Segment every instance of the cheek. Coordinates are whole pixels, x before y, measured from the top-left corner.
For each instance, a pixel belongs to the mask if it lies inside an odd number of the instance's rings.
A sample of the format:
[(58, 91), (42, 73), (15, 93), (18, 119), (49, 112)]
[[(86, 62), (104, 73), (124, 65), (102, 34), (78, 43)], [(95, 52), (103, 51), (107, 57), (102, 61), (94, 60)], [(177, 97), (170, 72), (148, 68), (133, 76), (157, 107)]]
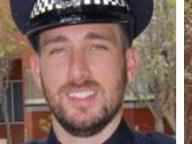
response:
[(65, 83), (67, 76), (67, 66), (65, 64), (59, 63), (61, 64), (57, 63), (57, 64), (52, 62), (48, 60), (47, 61), (42, 63), (41, 66), (41, 72), (45, 86), (52, 92), (50, 93), (54, 93), (55, 94), (60, 87), (64, 84), (65, 84)]
[(118, 85), (122, 80), (122, 74), (124, 70), (124, 68), (123, 61), (121, 59), (123, 58), (114, 58), (114, 56), (113, 56), (103, 59), (100, 58), (96, 60), (92, 61), (91, 68), (92, 75), (102, 86), (110, 91), (113, 91)]
[(92, 73), (95, 80), (100, 84), (104, 91), (104, 93), (102, 93), (102, 97), (98, 97), (100, 98), (99, 104), (102, 106), (108, 105), (108, 106), (112, 107), (121, 105), (123, 98), (125, 82), (123, 78), (125, 78), (123, 75), (124, 68), (123, 67), (122, 63), (118, 60), (111, 60), (109, 61), (104, 61), (100, 63), (96, 64), (92, 67)]

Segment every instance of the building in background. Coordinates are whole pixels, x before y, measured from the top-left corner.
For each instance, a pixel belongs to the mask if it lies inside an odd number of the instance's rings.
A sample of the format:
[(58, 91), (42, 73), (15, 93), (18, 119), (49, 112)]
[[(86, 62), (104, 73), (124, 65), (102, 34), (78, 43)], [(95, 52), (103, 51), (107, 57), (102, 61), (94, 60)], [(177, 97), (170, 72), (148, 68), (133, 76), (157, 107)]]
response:
[[(22, 70), (22, 63), (21, 56), (15, 56), (17, 57), (13, 58), (12, 66), (10, 74), (8, 83), (7, 98), (8, 111), (9, 115), (10, 125), (11, 123), (12, 140), (14, 144), (19, 144), (24, 138), (24, 107), (23, 103), (24, 99), (23, 98), (23, 89)], [(6, 139), (6, 124), (4, 121), (4, 116), (2, 110), (2, 106), (0, 103), (0, 139)]]

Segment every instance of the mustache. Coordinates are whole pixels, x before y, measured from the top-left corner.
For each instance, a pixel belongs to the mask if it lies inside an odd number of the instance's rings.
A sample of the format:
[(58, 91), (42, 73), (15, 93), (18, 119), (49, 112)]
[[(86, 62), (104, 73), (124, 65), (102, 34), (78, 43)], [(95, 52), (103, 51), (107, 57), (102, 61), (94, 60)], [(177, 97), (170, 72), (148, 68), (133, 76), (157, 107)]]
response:
[(58, 93), (61, 93), (76, 89), (91, 88), (96, 88), (101, 87), (99, 83), (96, 81), (91, 79), (87, 79), (80, 82), (78, 81), (70, 81), (65, 84), (59, 88)]

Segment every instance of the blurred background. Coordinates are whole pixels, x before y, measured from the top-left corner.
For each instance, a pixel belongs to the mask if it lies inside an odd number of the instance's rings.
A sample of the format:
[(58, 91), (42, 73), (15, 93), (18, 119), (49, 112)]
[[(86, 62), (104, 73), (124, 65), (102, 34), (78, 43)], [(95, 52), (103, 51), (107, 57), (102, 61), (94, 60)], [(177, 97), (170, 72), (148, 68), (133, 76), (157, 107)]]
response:
[(185, 60), (184, 58), (185, 68), (185, 75), (184, 80), (185, 86), (184, 85), (185, 94), (184, 92), (185, 96), (184, 103), (185, 101), (185, 113), (184, 118), (185, 126), (184, 124), (185, 132), (185, 144), (192, 144), (192, 109), (191, 111), (192, 105), (192, 0), (185, 0), (185, 4), (184, 23), (184, 44), (184, 54)]
[[(132, 45), (139, 51), (139, 57), (140, 61), (138, 74), (135, 82), (127, 86), (124, 103), (124, 117), (130, 127), (136, 131), (147, 132), (158, 131), (163, 132), (174, 137), (175, 136), (176, 98), (176, 55), (175, 32), (176, 24), (175, 26), (176, 16), (175, 14), (176, 0), (154, 0), (155, 4), (154, 13), (151, 24), (145, 31)], [(34, 53), (27, 41), (18, 31), (11, 19), (8, 0), (1, 0), (0, 3), (0, 144), (8, 143), (9, 144), (19, 144), (30, 139), (39, 139), (47, 135), (50, 127), (50, 113), (43, 95), (35, 86), (32, 77), (29, 62), (30, 55)], [(190, 40), (190, 19), (191, 18), (186, 18), (186, 26), (187, 30), (186, 37)], [(189, 45), (190, 41), (187, 41), (185, 51), (189, 58), (191, 54)], [(186, 1), (186, 14), (190, 17), (190, 1)], [(186, 65), (186, 82), (190, 77), (190, 70)], [(190, 65), (190, 61), (188, 60), (185, 64)], [(191, 139), (192, 135), (190, 135), (187, 139)], [(190, 103), (191, 99), (186, 101)], [(190, 83), (187, 84), (190, 88)]]

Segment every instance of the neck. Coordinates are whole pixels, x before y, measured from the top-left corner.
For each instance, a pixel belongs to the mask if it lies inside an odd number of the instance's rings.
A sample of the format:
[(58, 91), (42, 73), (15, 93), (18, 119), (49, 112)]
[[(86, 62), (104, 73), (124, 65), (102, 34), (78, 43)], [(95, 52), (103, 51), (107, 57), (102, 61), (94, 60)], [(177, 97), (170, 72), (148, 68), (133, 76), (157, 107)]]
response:
[(76, 137), (72, 135), (65, 131), (54, 117), (53, 118), (52, 125), (53, 123), (53, 129), (55, 133), (57, 138), (62, 144), (66, 143), (75, 144), (99, 144), (103, 143), (114, 133), (118, 126), (122, 118), (122, 109), (120, 109), (118, 113), (116, 115), (111, 121), (101, 132), (96, 135), (94, 135), (90, 137), (86, 137), (84, 138), (80, 137)]

